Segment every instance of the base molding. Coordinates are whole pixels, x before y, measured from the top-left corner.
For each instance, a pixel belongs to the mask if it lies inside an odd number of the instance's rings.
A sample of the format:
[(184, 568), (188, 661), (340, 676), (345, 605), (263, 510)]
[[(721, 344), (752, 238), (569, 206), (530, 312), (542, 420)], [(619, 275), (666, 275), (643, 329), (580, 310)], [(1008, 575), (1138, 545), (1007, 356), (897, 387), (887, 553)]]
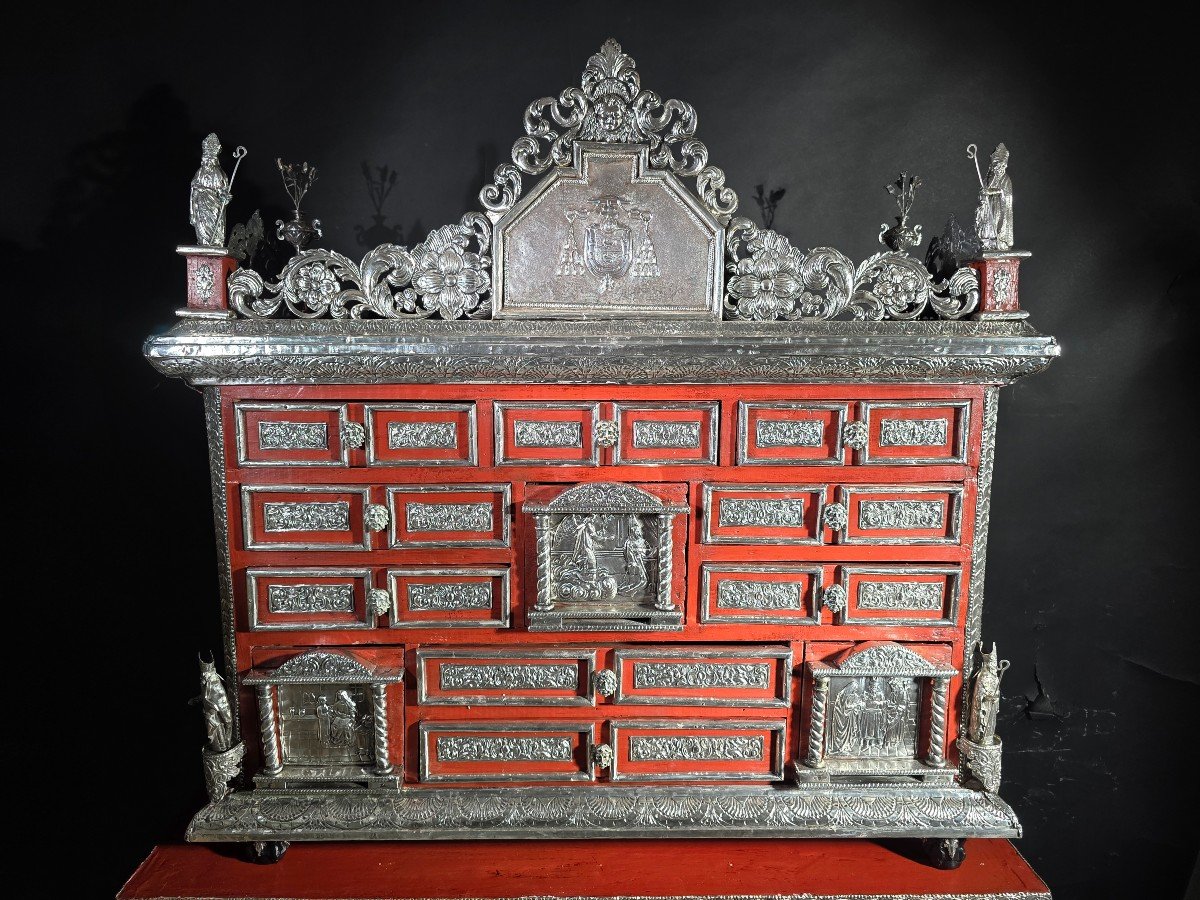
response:
[(186, 839), (201, 842), (279, 840), (465, 840), (566, 838), (708, 837), (840, 837), (919, 838), (1020, 837), (1021, 827), (1011, 808), (995, 795), (956, 786), (880, 785), (803, 785), (783, 787), (641, 787), (407, 788), (392, 792), (336, 791), (242, 791), (205, 807), (191, 820)]

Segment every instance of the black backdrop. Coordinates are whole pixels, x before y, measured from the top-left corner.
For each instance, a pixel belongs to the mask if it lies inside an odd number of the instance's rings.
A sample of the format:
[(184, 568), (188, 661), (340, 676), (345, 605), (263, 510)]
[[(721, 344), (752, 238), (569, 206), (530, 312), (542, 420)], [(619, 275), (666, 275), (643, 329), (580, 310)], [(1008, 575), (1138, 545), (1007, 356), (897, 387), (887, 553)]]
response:
[(588, 56), (611, 34), (638, 60), (644, 87), (692, 101), (700, 113), (700, 135), (752, 214), (754, 184), (786, 188), (775, 225), (801, 247), (830, 244), (859, 260), (874, 251), (878, 225), (894, 213), (883, 187), (904, 168), (925, 178), (913, 214), (932, 237), (953, 210), (969, 222), (976, 179), (963, 147), (1007, 142), (1016, 189), (1016, 242), (1036, 254), (1022, 269), (1023, 300), (1037, 326), (1063, 342), (1062, 361), (1003, 393), (984, 632), (1014, 664), (1004, 683), (1005, 794), (1027, 826), (1020, 846), (1061, 898), (1183, 895), (1197, 847), (1196, 727), (1198, 700), (1194, 362), (1198, 250), (1195, 104), (1185, 29), (1147, 14), (1074, 16), (1052, 4), (971, 9), (842, 3), (832, 6), (676, 2), (389, 5), (279, 4), (271, 8), (100, 5), (85, 13), (40, 13), (9, 25), (3, 61), (9, 122), (19, 125), (0, 146), (0, 244), (11, 360), (9, 445), (30, 449), (35, 465), (9, 467), (29, 497), (8, 507), (29, 542), (9, 567), (10, 647), (37, 652), (54, 685), (27, 695), (10, 679), (7, 754), (33, 796), (19, 811), (39, 835), (71, 838), (81, 861), (68, 872), (108, 896), (154, 842), (176, 840), (201, 799), (195, 653), (220, 646), (201, 403), (197, 393), (159, 378), (140, 357), (141, 338), (169, 326), (182, 299), (187, 187), (206, 131), (251, 148), (237, 181), (231, 221), (261, 207), (269, 223), (284, 211), (274, 156), (317, 163), (322, 175), (305, 206), (325, 223), (324, 246), (360, 256), (359, 231), (373, 226), (362, 162), (400, 171), (382, 223), (408, 242), (459, 216), (520, 133), (524, 104), (575, 82)]

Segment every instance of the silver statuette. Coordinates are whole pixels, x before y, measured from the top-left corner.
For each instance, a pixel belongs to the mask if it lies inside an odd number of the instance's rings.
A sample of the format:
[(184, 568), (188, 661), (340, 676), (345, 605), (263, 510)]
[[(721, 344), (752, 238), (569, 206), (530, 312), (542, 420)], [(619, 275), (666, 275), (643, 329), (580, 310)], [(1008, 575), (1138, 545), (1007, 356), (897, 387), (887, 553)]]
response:
[(210, 133), (202, 143), (202, 159), (200, 167), (191, 181), (190, 198), (190, 223), (195, 229), (197, 245), (207, 248), (221, 248), (225, 247), (226, 223), (226, 208), (231, 199), (231, 188), (240, 161), (247, 153), (246, 149), (240, 146), (234, 151), (235, 167), (232, 175), (227, 179), (219, 163), (221, 145), (216, 133)]
[(966, 772), (975, 779), (986, 793), (996, 793), (1001, 782), (1001, 758), (1002, 742), (996, 734), (996, 722), (1000, 698), (1000, 681), (1011, 664), (1006, 660), (999, 660), (995, 645), (987, 652), (979, 644), (980, 662), (972, 681), (966, 733), (958, 741)]
[(233, 716), (226, 688), (213, 662), (200, 659), (202, 689), (198, 699), (204, 718), (207, 740), (202, 752), (206, 787), (210, 798), (214, 802), (222, 800), (231, 792), (230, 783), (240, 775), (245, 746), (242, 742), (233, 743)]
[(980, 172), (977, 146), (971, 143), (967, 149), (968, 157), (974, 161), (980, 184), (979, 204), (976, 211), (975, 230), (984, 251), (1010, 251), (1013, 247), (1013, 192), (1011, 176), (1006, 172), (1010, 154), (1004, 144), (1000, 143), (992, 154), (986, 177)]

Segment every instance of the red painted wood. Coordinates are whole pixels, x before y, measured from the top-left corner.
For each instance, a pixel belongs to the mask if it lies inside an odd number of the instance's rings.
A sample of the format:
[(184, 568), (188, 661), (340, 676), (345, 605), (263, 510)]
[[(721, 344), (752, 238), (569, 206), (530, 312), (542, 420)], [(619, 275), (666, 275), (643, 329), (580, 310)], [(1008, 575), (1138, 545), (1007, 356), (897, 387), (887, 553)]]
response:
[(1007, 840), (968, 840), (966, 859), (957, 871), (939, 871), (909, 856), (915, 842), (876, 843), (858, 840), (711, 840), (651, 840), (440, 842), (352, 844), (294, 844), (279, 863), (262, 867), (239, 860), (232, 849), (205, 845), (164, 845), (154, 849), (117, 896), (119, 900), (186, 900), (197, 898), (292, 898), (296, 900), (414, 900), (418, 898), (619, 897), (747, 896), (768, 897), (805, 893), (820, 896), (909, 894), (913, 896), (959, 894), (1048, 893), (1046, 886)]
[[(808, 696), (800, 671), (807, 653), (862, 641), (897, 640), (919, 648), (937, 647), (940, 657), (961, 670), (966, 654), (963, 639), (974, 523), (984, 388), (973, 386), (658, 386), (442, 385), (279, 386), (222, 388), (239, 669), (274, 664), (301, 649), (323, 647), (362, 651), (372, 660), (407, 667), (406, 684), (391, 689), (405, 699), (392, 705), (392, 758), (405, 760), (405, 779), (415, 781), (419, 722), (592, 722), (599, 740), (608, 740), (609, 722), (655, 719), (787, 718), (788, 761), (802, 753)], [(730, 646), (747, 643), (793, 648), (792, 708), (702, 707), (671, 703), (619, 706), (601, 698), (585, 717), (579, 707), (422, 705), (415, 690), (415, 649), (424, 646), (594, 649), (598, 668), (615, 667), (613, 649), (649, 644), (671, 647), (699, 643)], [(599, 480), (633, 482), (691, 508), (675, 532), (675, 598), (685, 610), (683, 630), (664, 633), (529, 634), (524, 629), (524, 607), (536, 579), (531, 520), (519, 512), (527, 497), (549, 498), (571, 483)], [(435, 567), (508, 569), (511, 601), (510, 628), (423, 625), (416, 616), (397, 629), (385, 615), (375, 628), (334, 628), (318, 631), (249, 630), (247, 569), (305, 567), (368, 569), (368, 587), (387, 588), (390, 572)], [(844, 581), (841, 566), (903, 564), (951, 567), (959, 571), (955, 621), (898, 625), (882, 614), (839, 625), (827, 608), (818, 610), (815, 623), (700, 622), (705, 563), (722, 566), (751, 565), (803, 566), (819, 571), (822, 586)], [(945, 499), (945, 486), (964, 486), (957, 541), (926, 545), (846, 544), (815, 518), (815, 498), (838, 503), (842, 486), (853, 487), (848, 536), (858, 535), (856, 507), (861, 498), (887, 498), (889, 486), (929, 486), (926, 494), (892, 494), (905, 499)], [(620, 453), (629, 462), (651, 463), (655, 453), (632, 447), (632, 421), (696, 421), (703, 433), (716, 427), (717, 464), (701, 464), (692, 450), (665, 464), (613, 465), (617, 449), (602, 448), (594, 465), (589, 453), (518, 447), (514, 441), (512, 417), (579, 422), (585, 446), (591, 447), (592, 416), (614, 419), (621, 403)], [(725, 484), (727, 496), (753, 496), (754, 486), (797, 486), (810, 511), (804, 532), (820, 544), (732, 544), (704, 543), (703, 484)], [(510, 545), (451, 548), (388, 545), (390, 533), (409, 539), (403, 519), (404, 498), (455, 501), (496, 498), (473, 488), (485, 484), (511, 484)], [(917, 451), (935, 464), (868, 465), (835, 440), (785, 465), (792, 454), (753, 445), (737, 464), (738, 415), (745, 415), (750, 436), (757, 417), (823, 418), (828, 435), (840, 413), (848, 421), (865, 421), (871, 403), (924, 402), (929, 406), (905, 409), (874, 407), (868, 441), (873, 464), (890, 456), (900, 463)], [(250, 524), (260, 540), (325, 539), (331, 547), (318, 551), (246, 549), (242, 511), (242, 486), (278, 489), (270, 499), (351, 499), (353, 528), (348, 534), (263, 534), (261, 492), (251, 508)], [(301, 454), (304, 462), (333, 461), (335, 465), (272, 465), (274, 453), (257, 447), (257, 421), (272, 421), (272, 413), (246, 409), (268, 403), (323, 404), (338, 410), (283, 418), (328, 422), (333, 452)], [(947, 446), (908, 452), (879, 446), (879, 419), (951, 417)], [(388, 422), (453, 422), (462, 450), (398, 452), (388, 448)], [(363, 534), (361, 510), (366, 502), (391, 506), (394, 526), (385, 532)], [(346, 420), (367, 427), (368, 448), (349, 450), (343, 465), (338, 425), (342, 407)], [(953, 762), (962, 678), (952, 680), (947, 752)], [(404, 494), (404, 488), (460, 484), (456, 493)], [(256, 722), (253, 694), (239, 692), (243, 723)], [(731, 538), (770, 538), (769, 529), (726, 530)], [(951, 461), (963, 428), (968, 430), (964, 463)], [(474, 412), (475, 466), (464, 447)], [(241, 453), (235, 436), (239, 415), (247, 425)], [(257, 742), (250, 733), (248, 765), (257, 766)], [(816, 412), (771, 409), (763, 404), (807, 406)], [(301, 493), (301, 487), (333, 487), (343, 493)], [(811, 590), (802, 617), (811, 619), (817, 593)], [(571, 465), (548, 465), (533, 460), (568, 460), (573, 452), (579, 460)], [(497, 618), (498, 606), (477, 616), (484, 623)], [(667, 411), (660, 404), (691, 405), (682, 411)], [(969, 402), (965, 414), (947, 401)], [(495, 447), (495, 425), (499, 420), (501, 448)], [(494, 542), (498, 533), (471, 536)], [(347, 624), (366, 615), (357, 609)]]

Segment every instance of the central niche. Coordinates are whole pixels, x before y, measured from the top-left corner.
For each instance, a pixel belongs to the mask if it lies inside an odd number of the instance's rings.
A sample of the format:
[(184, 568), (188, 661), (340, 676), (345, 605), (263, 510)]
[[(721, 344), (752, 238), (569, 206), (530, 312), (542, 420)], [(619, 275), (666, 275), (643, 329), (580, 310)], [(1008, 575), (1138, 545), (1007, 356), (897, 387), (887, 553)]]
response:
[[(536, 534), (536, 596), (525, 612), (529, 631), (679, 630), (684, 616), (674, 597), (681, 592), (681, 577), (675, 575), (676, 531), (688, 509), (683, 503), (673, 503), (634, 485), (606, 483), (581, 484), (566, 489), (547, 487), (532, 492), (522, 509), (532, 517)], [(667, 486), (667, 493), (682, 493), (682, 486)]]

